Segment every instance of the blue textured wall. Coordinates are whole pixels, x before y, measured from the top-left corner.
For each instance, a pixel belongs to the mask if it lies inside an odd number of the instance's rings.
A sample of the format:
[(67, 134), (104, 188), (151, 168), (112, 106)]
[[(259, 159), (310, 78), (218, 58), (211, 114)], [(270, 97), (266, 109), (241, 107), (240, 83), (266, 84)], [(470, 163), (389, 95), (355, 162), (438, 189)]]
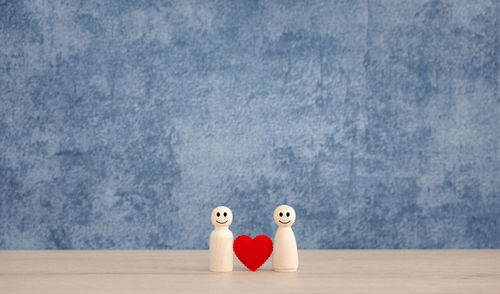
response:
[(112, 1), (0, 1), (0, 248), (207, 248), (212, 207), (227, 204), (234, 211), (233, 234), (275, 234), (272, 212), (278, 204), (287, 203), (295, 207), (297, 214), (295, 229), (299, 248), (500, 248), (500, 160), (499, 156), (500, 118), (500, 1), (246, 1)]

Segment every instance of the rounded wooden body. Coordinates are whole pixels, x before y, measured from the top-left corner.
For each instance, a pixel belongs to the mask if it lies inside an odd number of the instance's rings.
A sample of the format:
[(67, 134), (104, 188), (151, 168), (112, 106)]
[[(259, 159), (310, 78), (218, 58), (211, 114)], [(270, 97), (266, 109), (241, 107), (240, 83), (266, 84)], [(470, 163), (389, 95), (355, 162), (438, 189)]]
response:
[(209, 266), (210, 271), (217, 272), (231, 272), (233, 269), (233, 235), (231, 231), (226, 227), (216, 227), (214, 231), (211, 232), (210, 236), (209, 253), (210, 257)]
[(292, 272), (297, 271), (298, 267), (298, 254), (296, 240), (293, 231), (290, 227), (279, 227), (275, 235), (274, 242), (274, 246), (272, 258), (272, 266), (274, 271), (285, 272)]

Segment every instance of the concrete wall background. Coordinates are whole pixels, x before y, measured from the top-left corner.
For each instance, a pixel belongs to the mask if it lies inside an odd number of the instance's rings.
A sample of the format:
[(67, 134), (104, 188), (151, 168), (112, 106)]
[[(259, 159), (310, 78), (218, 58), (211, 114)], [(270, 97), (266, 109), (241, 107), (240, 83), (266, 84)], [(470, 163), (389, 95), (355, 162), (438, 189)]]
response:
[(53, 248), (72, 249), (207, 248), (212, 207), (227, 204), (234, 213), (233, 234), (275, 234), (272, 212), (278, 204), (294, 205), (298, 217), (294, 228), (299, 248), (500, 248), (500, 165), (499, 156), (500, 100), (499, 93), (500, 3), (496, 1), (112, 1), (0, 1), (0, 249)]

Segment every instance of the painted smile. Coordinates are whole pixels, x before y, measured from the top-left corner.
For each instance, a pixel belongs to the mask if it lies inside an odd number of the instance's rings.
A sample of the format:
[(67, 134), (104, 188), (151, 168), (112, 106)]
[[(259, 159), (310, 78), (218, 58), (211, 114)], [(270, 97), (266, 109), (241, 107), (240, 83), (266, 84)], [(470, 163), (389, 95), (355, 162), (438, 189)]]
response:
[(280, 219), (279, 222), (283, 224), (287, 224), (290, 223), (290, 219), (288, 222), (282, 222)]
[(220, 224), (224, 224), (228, 222), (228, 220), (227, 220), (224, 222), (220, 222), (216, 220), (216, 222)]

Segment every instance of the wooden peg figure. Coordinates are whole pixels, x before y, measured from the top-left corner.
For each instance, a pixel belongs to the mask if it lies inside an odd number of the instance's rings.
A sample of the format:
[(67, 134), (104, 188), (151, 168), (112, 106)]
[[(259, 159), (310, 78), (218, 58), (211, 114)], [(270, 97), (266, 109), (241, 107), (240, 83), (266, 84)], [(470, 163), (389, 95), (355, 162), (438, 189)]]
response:
[(293, 231), (291, 227), (295, 221), (296, 217), (295, 211), (291, 206), (285, 205), (281, 205), (276, 208), (273, 215), (275, 221), (278, 226), (274, 239), (274, 247), (272, 255), (272, 266), (274, 271), (283, 272), (295, 272), (298, 268), (298, 253), (296, 240)]
[(211, 221), (214, 226), (214, 230), (210, 233), (209, 251), (210, 259), (209, 264), (210, 271), (217, 272), (231, 272), (233, 269), (233, 235), (229, 228), (233, 218), (231, 210), (227, 207), (223, 206), (219, 206), (212, 211), (211, 217)]

